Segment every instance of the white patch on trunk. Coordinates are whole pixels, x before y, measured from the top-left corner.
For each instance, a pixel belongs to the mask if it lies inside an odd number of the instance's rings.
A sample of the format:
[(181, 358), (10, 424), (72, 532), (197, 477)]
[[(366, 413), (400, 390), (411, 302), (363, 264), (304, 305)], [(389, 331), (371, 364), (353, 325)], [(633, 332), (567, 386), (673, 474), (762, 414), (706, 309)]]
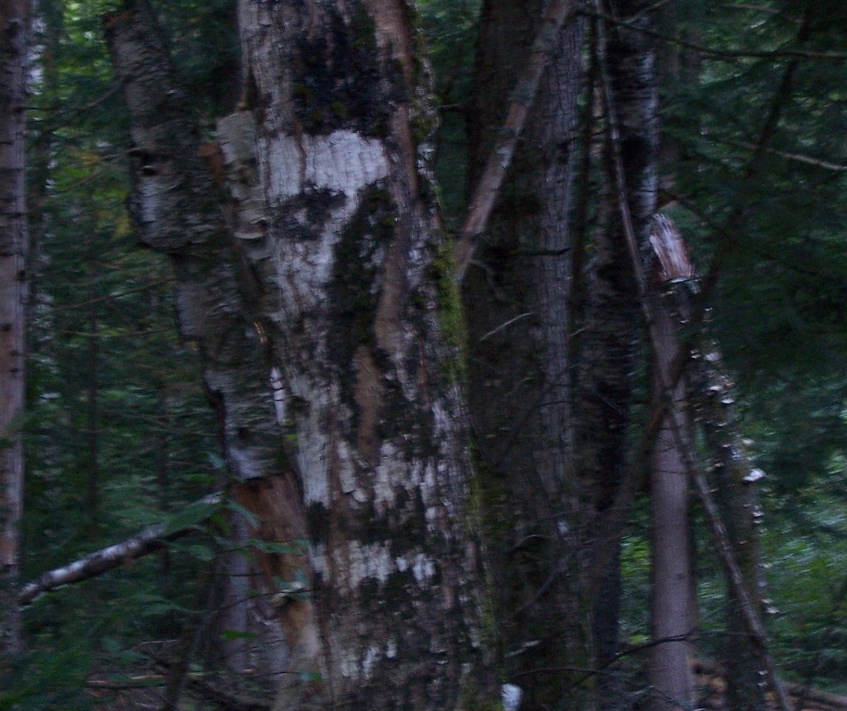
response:
[(269, 182), (269, 198), (285, 199), (301, 193), (306, 187), (342, 192), (349, 198), (353, 198), (360, 189), (388, 175), (389, 163), (382, 141), (363, 137), (354, 131), (340, 130), (326, 136), (305, 135), (301, 137), (282, 135), (272, 140), (259, 154), (265, 164), (263, 172), (272, 178)]
[(372, 578), (384, 583), (390, 574), (396, 570), (387, 544), (382, 543), (362, 544), (357, 541), (349, 541), (345, 557), (342, 550), (336, 550), (335, 554), (336, 562), (336, 569), (341, 570), (347, 569), (349, 576), (347, 582), (350, 589), (355, 590), (366, 578)]
[(420, 583), (433, 577), (435, 572), (435, 567), (433, 562), (429, 557), (422, 553), (418, 553), (415, 557), (415, 561), (412, 569), (416, 580)]

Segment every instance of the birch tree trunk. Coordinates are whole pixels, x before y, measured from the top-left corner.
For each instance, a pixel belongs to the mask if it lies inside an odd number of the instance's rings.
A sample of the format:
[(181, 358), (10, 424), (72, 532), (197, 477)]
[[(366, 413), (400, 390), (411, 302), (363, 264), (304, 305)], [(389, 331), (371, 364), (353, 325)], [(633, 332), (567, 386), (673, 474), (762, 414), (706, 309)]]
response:
[(23, 502), (24, 454), (21, 434), (25, 388), (25, 354), (28, 235), (25, 201), (25, 125), (26, 85), (31, 9), (29, 0), (6, 0), (0, 7), (0, 649), (10, 654), (22, 651), (23, 644), (20, 615), (15, 596), (19, 572), (20, 544), (19, 525)]
[(220, 407), (230, 462), (238, 476), (252, 479), (239, 487), (239, 498), (258, 512), (276, 541), (309, 538), (309, 561), (288, 560), (281, 575), (306, 574), (310, 599), (282, 594), (277, 599), (295, 648), (287, 676), (305, 680), (281, 690), (275, 708), (291, 709), (323, 704), (354, 709), (458, 709), (500, 703), (483, 616), (485, 599), (459, 362), (461, 323), (449, 247), (443, 240), (428, 161), (434, 115), (412, 7), (401, 0), (311, 2), (242, 0), (238, 8), (246, 87), (241, 109), (219, 123), (219, 149), (204, 149), (213, 164), (222, 165), (229, 197), (225, 199), (198, 157), (199, 142), (182, 95), (136, 16), (149, 10), (141, 1), (109, 19), (113, 50), (133, 114), (136, 165), (135, 214), (147, 242), (173, 255), (179, 281), (182, 330), (199, 340), (206, 357), (206, 383)]
[[(648, 244), (658, 185), (658, 98), (655, 70), (655, 52), (650, 38), (636, 31), (602, 25), (599, 36), (608, 36), (608, 42), (599, 41), (606, 108), (609, 134), (617, 144), (605, 147), (606, 179), (600, 212), (600, 224), (593, 239), (590, 271), (587, 277), (584, 331), (579, 352), (577, 443), (577, 466), (582, 480), (593, 491), (598, 569), (595, 584), (594, 632), (597, 667), (603, 669), (614, 662), (618, 651), (618, 629), (621, 593), (620, 570), (620, 539), (625, 515), (621, 493), (630, 474), (627, 459), (632, 397), (642, 326), (638, 289), (627, 245), (624, 212), (628, 213), (639, 250)], [(597, 702), (599, 709), (616, 708), (621, 702), (615, 676), (602, 676), (597, 683)], [(625, 19), (644, 10), (650, 3), (639, 0), (613, 0), (612, 13)], [(638, 24), (650, 25), (649, 16), (641, 15)], [(617, 179), (618, 159), (622, 164), (622, 180)]]
[[(543, 77), (526, 126), (487, 229), (463, 281), (463, 299), (468, 327), (469, 399), (488, 513), (487, 526), (497, 597), (497, 616), (506, 651), (507, 673), (526, 689), (524, 708), (533, 709), (563, 704), (572, 709), (582, 706), (584, 693), (575, 683), (583, 674), (558, 671), (524, 679), (523, 672), (539, 668), (585, 668), (591, 665), (591, 633), (583, 568), (579, 564), (581, 506), (573, 467), (568, 308), (571, 263), (569, 223), (578, 120), (577, 100), (581, 85), (582, 18), (573, 17), (565, 25)], [(475, 92), (470, 105), (470, 155), (471, 193), (489, 156), (517, 80), (549, 3), (538, 0), (489, 0), (483, 4), (475, 71)]]

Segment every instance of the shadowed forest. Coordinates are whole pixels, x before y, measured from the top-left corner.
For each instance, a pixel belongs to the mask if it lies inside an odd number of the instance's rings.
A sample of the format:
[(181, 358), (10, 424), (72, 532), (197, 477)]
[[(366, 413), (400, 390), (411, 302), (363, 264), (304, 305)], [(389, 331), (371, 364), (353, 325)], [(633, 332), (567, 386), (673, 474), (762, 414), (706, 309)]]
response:
[(0, 488), (0, 711), (314, 711), (318, 709), (432, 711), (847, 710), (847, 5), (839, 1), (529, 0), (4, 0), (0, 13)]

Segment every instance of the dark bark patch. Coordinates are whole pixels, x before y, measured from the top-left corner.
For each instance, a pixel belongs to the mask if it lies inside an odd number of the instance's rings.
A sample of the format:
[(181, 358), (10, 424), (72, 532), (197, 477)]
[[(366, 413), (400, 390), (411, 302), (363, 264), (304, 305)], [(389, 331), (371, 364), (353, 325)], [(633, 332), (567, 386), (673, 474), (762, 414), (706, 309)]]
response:
[(394, 203), (390, 194), (377, 184), (364, 196), (358, 209), (346, 225), (335, 248), (333, 278), (328, 290), (332, 314), (329, 338), (330, 357), (340, 376), (342, 400), (354, 414), (353, 426), (358, 428), (360, 404), (357, 399), (359, 374), (355, 354), (365, 349), (369, 352), (371, 364), (381, 372), (385, 366), (385, 359), (377, 347), (374, 325), (381, 288), (380, 277), (387, 247), (394, 236), (395, 226)]
[(330, 218), (332, 211), (341, 207), (346, 199), (344, 195), (327, 189), (319, 189), (314, 186), (307, 185), (302, 192), (285, 201), (278, 209), (278, 221), (280, 228), (287, 238), (296, 241), (312, 241), (320, 239), (322, 229), (326, 222)]
[(307, 528), (310, 540), (314, 544), (326, 543), (328, 539), (328, 535), (330, 526), (329, 511), (323, 503), (319, 502), (313, 502), (308, 507), (306, 512), (307, 524)]
[(305, 35), (299, 40), (296, 55), (299, 61), (301, 81), (294, 86), (293, 95), (296, 116), (306, 132), (313, 134), (327, 134), (340, 129), (350, 129), (367, 136), (383, 137), (389, 133), (388, 122), (396, 104), (405, 102), (406, 92), (402, 72), (392, 60), (382, 58), (377, 45), (374, 22), (362, 4), (356, 2), (349, 27), (337, 9), (330, 9), (326, 33), (312, 39)]

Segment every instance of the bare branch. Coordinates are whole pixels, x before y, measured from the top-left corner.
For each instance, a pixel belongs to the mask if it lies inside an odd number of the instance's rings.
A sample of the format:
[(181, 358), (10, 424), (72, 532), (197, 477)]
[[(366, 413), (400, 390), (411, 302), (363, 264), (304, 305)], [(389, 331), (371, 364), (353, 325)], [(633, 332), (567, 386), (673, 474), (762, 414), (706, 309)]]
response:
[(532, 47), (528, 62), (515, 87), (505, 122), (492, 149), (482, 174), (471, 198), (455, 249), (456, 279), (461, 282), (474, 254), (479, 237), (485, 230), (521, 133), (538, 89), (539, 84), (566, 18), (571, 14), (571, 0), (554, 0), (548, 8)]
[[(192, 527), (167, 532), (167, 523), (161, 523), (150, 527), (136, 535), (119, 543), (97, 551), (67, 565), (47, 572), (21, 589), (17, 599), (19, 605), (26, 606), (43, 594), (64, 586), (86, 580), (159, 550), (169, 542), (176, 540), (188, 534)], [(222, 496), (218, 491), (203, 498), (191, 505), (202, 505), (213, 506), (221, 502)]]
[(647, 35), (668, 43), (696, 51), (707, 57), (717, 60), (730, 61), (742, 58), (784, 59), (805, 59), (829, 61), (842, 61), (847, 59), (847, 52), (822, 52), (811, 50), (780, 49), (759, 51), (751, 50), (743, 50), (715, 49), (653, 30), (635, 25), (631, 21), (623, 20), (599, 11), (593, 12), (582, 9), (581, 13), (627, 29)]

